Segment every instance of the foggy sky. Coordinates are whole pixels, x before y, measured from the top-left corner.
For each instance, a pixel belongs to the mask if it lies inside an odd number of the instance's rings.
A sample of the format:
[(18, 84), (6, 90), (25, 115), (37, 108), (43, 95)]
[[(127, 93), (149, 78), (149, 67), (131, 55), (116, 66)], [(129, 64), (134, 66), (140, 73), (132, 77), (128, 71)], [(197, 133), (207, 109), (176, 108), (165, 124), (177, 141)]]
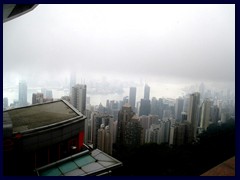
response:
[(67, 72), (76, 71), (84, 78), (101, 75), (121, 77), (136, 77), (150, 79), (166, 78), (187, 81), (229, 82), (234, 83), (235, 79), (235, 5), (226, 4), (222, 5), (153, 5), (61, 5), (40, 5), (32, 11), (18, 18), (3, 24), (3, 79), (9, 78), (11, 73), (39, 78), (43, 78), (46, 73), (55, 78)]

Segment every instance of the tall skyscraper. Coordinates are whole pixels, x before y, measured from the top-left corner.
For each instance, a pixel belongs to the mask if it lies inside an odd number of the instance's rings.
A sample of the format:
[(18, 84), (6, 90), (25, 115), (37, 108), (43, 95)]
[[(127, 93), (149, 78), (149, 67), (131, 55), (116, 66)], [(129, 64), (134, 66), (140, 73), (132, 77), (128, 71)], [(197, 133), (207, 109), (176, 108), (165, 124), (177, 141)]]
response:
[(219, 119), (219, 109), (217, 105), (215, 105), (211, 107), (211, 120), (213, 123), (217, 123)]
[(190, 95), (189, 104), (189, 108), (188, 112), (187, 121), (191, 123), (193, 128), (193, 138), (196, 139), (197, 128), (199, 115), (199, 111), (200, 97), (200, 93), (198, 92), (196, 92)]
[(110, 155), (112, 154), (112, 134), (111, 134), (109, 126), (106, 126), (105, 128), (104, 124), (101, 124), (100, 130), (99, 128), (98, 131), (98, 135), (97, 148), (105, 152)]
[(189, 99), (190, 99), (189, 95), (188, 95), (184, 97), (183, 109), (183, 113), (184, 112), (188, 113), (189, 107)]
[(146, 115), (147, 117), (150, 113), (151, 109), (151, 104), (149, 99), (141, 99), (140, 108), (139, 112), (139, 116)]
[[(95, 112), (97, 111), (91, 113), (91, 136), (90, 140), (92, 143), (94, 148), (97, 148), (99, 143), (101, 144), (102, 137), (103, 139), (105, 138), (101, 136), (101, 137), (97, 136), (99, 135), (98, 131), (103, 131), (99, 133), (105, 133), (105, 129), (108, 125), (109, 132), (111, 135), (111, 139), (113, 139), (114, 131), (113, 123), (114, 121), (112, 117), (106, 114), (98, 112)], [(102, 145), (103, 147), (105, 146), (103, 145)], [(103, 151), (105, 150), (103, 149), (102, 149)], [(112, 141), (110, 142), (112, 143)], [(112, 144), (110, 145), (112, 146)]]
[(150, 85), (149, 87), (146, 83), (145, 85), (144, 90), (144, 99), (149, 100), (150, 98)]
[(25, 81), (20, 81), (19, 84), (19, 105), (20, 107), (25, 106), (27, 106), (28, 102), (27, 104), (27, 85)]
[(52, 91), (53, 90), (46, 90), (45, 98), (49, 99), (53, 98)]
[(83, 114), (85, 115), (86, 107), (86, 98), (87, 86), (83, 84), (78, 84), (72, 87), (71, 104), (76, 108)]
[(167, 142), (168, 143), (169, 143), (169, 139), (171, 123), (170, 120), (164, 121), (162, 120), (158, 123), (152, 124), (149, 129), (146, 130), (145, 138), (145, 142), (147, 143), (151, 142), (159, 144)]
[(206, 99), (203, 101), (201, 115), (200, 128), (203, 130), (207, 130), (208, 124), (209, 126), (210, 119), (210, 115), (212, 102), (208, 99)]
[(135, 114), (128, 123), (127, 121), (127, 123), (125, 127), (124, 144), (128, 146), (136, 146), (144, 143), (143, 135), (143, 129), (139, 121), (139, 119)]
[[(104, 152), (108, 153), (108, 154), (112, 155), (112, 149), (113, 139), (113, 135), (112, 131), (113, 132), (108, 125), (107, 127), (106, 125), (105, 129), (104, 140)], [(113, 125), (112, 127), (113, 129)]]
[(129, 98), (129, 103), (132, 108), (133, 111), (136, 112), (135, 101), (136, 103), (136, 87), (130, 87)]
[(101, 124), (100, 128), (98, 129), (97, 138), (98, 136), (97, 144), (97, 148), (103, 151), (104, 151), (104, 143), (105, 145), (104, 141), (105, 139), (104, 138), (105, 132), (105, 128), (104, 124)]
[(132, 118), (135, 114), (132, 110), (130, 105), (126, 104), (124, 105), (123, 105), (121, 110), (119, 111), (118, 116), (117, 133), (117, 138), (116, 140), (118, 145), (126, 144), (126, 131), (128, 122), (130, 122)]
[(70, 82), (69, 86), (70, 90), (70, 95), (71, 97), (72, 90), (72, 86), (73, 88), (76, 84), (76, 73), (75, 72), (71, 72), (70, 77)]
[(9, 98), (5, 97), (3, 99), (3, 110), (6, 110), (8, 107), (8, 99)]
[[(70, 99), (72, 105), (84, 115), (86, 115), (86, 98), (87, 86), (83, 84), (78, 84), (72, 87), (72, 91)], [(85, 119), (85, 126), (84, 142), (87, 143), (88, 141), (88, 119)]]
[(159, 103), (159, 102), (156, 97), (153, 97), (151, 103), (151, 115), (159, 115), (160, 108)]
[(181, 116), (182, 110), (183, 112), (183, 108), (184, 100), (182, 98), (178, 98), (176, 99), (175, 110), (175, 118), (177, 122), (180, 122), (182, 120)]

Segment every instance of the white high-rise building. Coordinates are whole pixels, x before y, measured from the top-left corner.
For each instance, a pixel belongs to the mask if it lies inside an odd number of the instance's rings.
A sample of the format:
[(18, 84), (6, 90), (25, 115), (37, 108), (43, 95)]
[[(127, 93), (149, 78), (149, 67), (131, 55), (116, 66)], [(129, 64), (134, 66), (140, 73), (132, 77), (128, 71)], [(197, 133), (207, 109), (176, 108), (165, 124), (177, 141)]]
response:
[(201, 118), (200, 124), (200, 128), (204, 130), (207, 130), (208, 124), (209, 126), (210, 116), (212, 102), (208, 99), (205, 99), (202, 105)]

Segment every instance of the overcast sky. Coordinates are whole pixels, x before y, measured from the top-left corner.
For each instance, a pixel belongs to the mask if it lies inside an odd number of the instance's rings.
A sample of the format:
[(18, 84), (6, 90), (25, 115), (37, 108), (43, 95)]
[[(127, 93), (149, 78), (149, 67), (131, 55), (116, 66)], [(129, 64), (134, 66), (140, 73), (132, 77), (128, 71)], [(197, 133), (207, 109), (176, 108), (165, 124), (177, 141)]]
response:
[(72, 71), (77, 71), (81, 77), (86, 78), (93, 76), (100, 76), (128, 78), (137, 77), (148, 81), (160, 79), (189, 81), (194, 82), (205, 82), (234, 83), (235, 79), (235, 5), (228, 4), (220, 5), (150, 5), (103, 5), (39, 5), (32, 11), (18, 18), (3, 24), (3, 76), (5, 83), (9, 77), (24, 76), (34, 76), (37, 80), (44, 77), (58, 78)]

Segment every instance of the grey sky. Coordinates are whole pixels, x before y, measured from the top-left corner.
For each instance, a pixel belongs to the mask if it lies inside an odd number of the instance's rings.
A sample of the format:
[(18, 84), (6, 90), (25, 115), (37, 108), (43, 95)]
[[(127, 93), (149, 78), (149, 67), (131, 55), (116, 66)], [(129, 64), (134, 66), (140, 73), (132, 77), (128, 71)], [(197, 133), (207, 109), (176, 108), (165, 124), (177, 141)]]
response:
[(85, 78), (99, 74), (103, 74), (107, 76), (134, 77), (149, 79), (156, 79), (160, 78), (173, 79), (181, 79), (185, 81), (235, 82), (235, 5), (227, 4), (223, 5), (145, 5), (101, 5), (40, 5), (31, 12), (13, 20), (3, 24), (3, 65), (4, 79), (8, 78), (12, 72), (19, 75), (33, 76), (37, 79), (42, 77), (47, 73), (56, 78), (67, 72), (76, 71)]

